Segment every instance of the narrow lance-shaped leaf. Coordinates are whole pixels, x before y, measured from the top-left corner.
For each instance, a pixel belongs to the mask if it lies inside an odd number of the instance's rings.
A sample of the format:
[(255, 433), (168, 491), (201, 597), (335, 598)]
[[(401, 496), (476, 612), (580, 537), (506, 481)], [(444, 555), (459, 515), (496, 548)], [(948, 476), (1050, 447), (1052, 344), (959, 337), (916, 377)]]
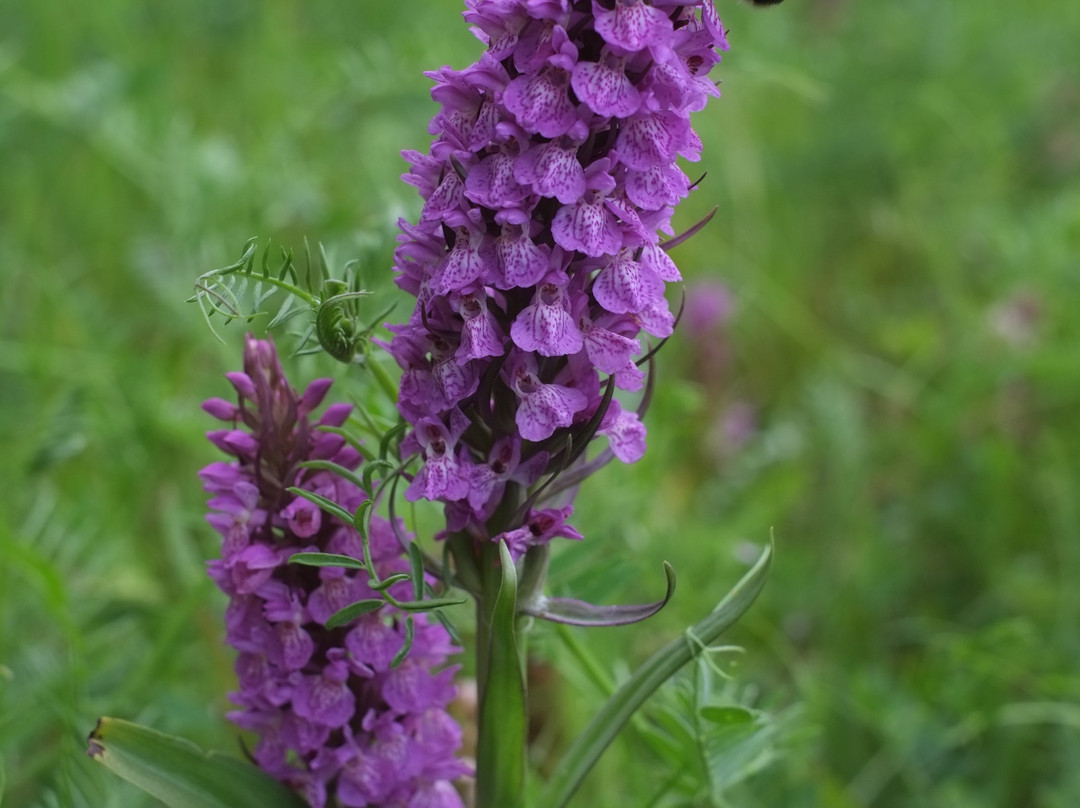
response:
[(631, 624), (645, 620), (659, 612), (669, 601), (674, 592), (676, 580), (674, 570), (666, 561), (664, 567), (667, 583), (666, 593), (662, 599), (652, 603), (628, 605), (595, 605), (581, 600), (566, 598), (541, 598), (535, 606), (522, 609), (522, 613), (554, 622), (587, 627), (615, 626)]
[(379, 457), (385, 459), (389, 452), (391, 443), (402, 436), (406, 431), (408, 425), (404, 420), (400, 421), (384, 434), (379, 444)]
[(548, 781), (538, 804), (542, 808), (562, 808), (567, 805), (585, 777), (625, 724), (650, 696), (700, 651), (700, 644), (711, 644), (746, 612), (763, 588), (771, 562), (772, 546), (766, 548), (755, 565), (718, 605), (713, 612), (689, 630), (696, 639), (692, 644), (687, 637), (679, 637), (653, 654), (605, 704), (565, 753)]
[(384, 469), (394, 469), (393, 464), (386, 460), (382, 459), (375, 459), (365, 465), (358, 485), (367, 494), (369, 498), (374, 498), (373, 478), (375, 474)]
[(393, 603), (395, 607), (404, 611), (415, 612), (424, 612), (431, 611), (447, 607), (460, 605), (466, 602), (467, 598), (441, 598), (437, 599), (427, 599), (415, 601), (397, 601)]
[(436, 610), (432, 613), (442, 626), (447, 632), (455, 646), (461, 647), (463, 643), (459, 633), (456, 628), (455, 624), (446, 615), (442, 610)]
[(336, 612), (327, 619), (325, 627), (331, 629), (348, 624), (361, 615), (376, 611), (384, 605), (385, 601), (381, 599), (365, 599), (353, 603)]
[(351, 447), (355, 449), (364, 457), (365, 461), (370, 461), (374, 458), (374, 454), (361, 441), (351, 430), (343, 427), (337, 427), (329, 425), (316, 425), (317, 431), (333, 434), (343, 438)]
[(289, 487), (288, 492), (308, 500), (319, 506), (324, 511), (336, 517), (341, 520), (346, 524), (350, 524), (353, 519), (353, 515), (336, 503), (329, 499), (319, 494), (296, 487)]
[(360, 560), (347, 555), (313, 552), (294, 553), (289, 559), (289, 563), (320, 567), (341, 567), (353, 569), (366, 569), (365, 564)]
[(410, 575), (403, 573), (396, 573), (384, 579), (378, 580), (373, 578), (368, 581), (368, 586), (377, 591), (383, 591), (395, 584), (410, 580)]
[(298, 796), (250, 763), (213, 752), (205, 752), (187, 740), (165, 734), (150, 728), (115, 718), (101, 718), (88, 739), (88, 754), (118, 775), (147, 792), (171, 808), (304, 808), (304, 803)]
[(406, 617), (405, 626), (405, 632), (404, 641), (402, 647), (395, 655), (391, 662), (390, 667), (395, 668), (399, 666), (405, 659), (413, 644), (415, 631), (414, 626), (414, 621), (411, 615)]
[(329, 471), (347, 480), (359, 488), (364, 488), (361, 477), (351, 470), (329, 460), (309, 460), (297, 464), (299, 468)]
[(266, 327), (268, 331), (272, 330), (296, 316), (305, 312), (305, 309), (293, 308), (295, 297), (288, 295), (285, 299), (282, 305)]
[[(388, 372), (376, 358), (368, 342), (365, 346), (365, 365), (375, 378), (381, 389), (391, 402), (396, 402), (398, 395), (398, 385)], [(373, 325), (367, 329), (369, 333), (374, 330), (376, 324), (384, 319), (397, 307), (393, 304), (372, 319)]]
[[(456, 599), (450, 598), (409, 601), (398, 601), (387, 594), (385, 599), (366, 599), (355, 602), (334, 613), (325, 623), (325, 628), (332, 629), (350, 623), (357, 617), (377, 610), (388, 603), (405, 612), (432, 612), (445, 607), (460, 605), (467, 599)], [(403, 579), (399, 579), (390, 583), (399, 582)]]
[(368, 545), (369, 529), (373, 500), (369, 499), (362, 502), (349, 517), (351, 523), (361, 535), (365, 543), (365, 561), (370, 562)]

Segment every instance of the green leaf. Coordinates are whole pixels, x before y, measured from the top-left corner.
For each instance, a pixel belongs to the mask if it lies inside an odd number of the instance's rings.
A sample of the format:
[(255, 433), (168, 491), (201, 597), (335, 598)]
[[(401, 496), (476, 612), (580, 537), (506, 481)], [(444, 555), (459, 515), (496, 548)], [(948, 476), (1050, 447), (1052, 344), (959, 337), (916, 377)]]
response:
[(335, 474), (347, 480), (357, 487), (365, 490), (361, 477), (351, 470), (341, 465), (328, 460), (312, 460), (302, 462), (296, 465), (301, 468), (330, 471)]
[(253, 765), (215, 752), (205, 752), (190, 742), (140, 725), (114, 718), (101, 718), (88, 739), (88, 754), (95, 760), (172, 808), (304, 808), (304, 803), (298, 796)]
[(286, 297), (283, 303), (276, 314), (266, 326), (268, 331), (272, 330), (297, 315), (304, 313), (304, 309), (293, 309), (293, 304), (296, 298), (290, 295)]
[(376, 473), (385, 469), (393, 469), (394, 465), (388, 461), (383, 459), (376, 459), (368, 462), (364, 467), (361, 480), (359, 484), (360, 488), (367, 493), (369, 497), (373, 497), (373, 478)]
[(394, 606), (404, 611), (411, 612), (423, 612), (435, 610), (450, 606), (454, 606), (462, 604), (466, 602), (467, 598), (439, 598), (437, 599), (430, 599), (410, 601), (398, 601), (394, 603)]
[(763, 553), (755, 565), (718, 605), (712, 613), (689, 630), (694, 639), (680, 637), (662, 648), (649, 658), (606, 703), (564, 754), (546, 785), (539, 804), (545, 808), (564, 808), (591, 769), (625, 724), (650, 696), (683, 666), (699, 653), (702, 646), (712, 643), (747, 611), (763, 588), (772, 559), (771, 545)]
[(365, 461), (370, 461), (374, 459), (374, 455), (351, 430), (342, 427), (338, 427), (327, 425), (317, 425), (316, 430), (342, 437), (351, 447), (355, 449), (364, 457)]
[(390, 444), (396, 439), (400, 438), (405, 432), (407, 428), (407, 422), (400, 421), (384, 434), (379, 445), (379, 457), (385, 459), (389, 451)]
[(300, 552), (289, 557), (289, 563), (320, 567), (340, 567), (365, 570), (366, 566), (361, 560), (345, 555), (314, 552)]
[(368, 586), (377, 591), (384, 591), (395, 584), (410, 580), (410, 576), (405, 573), (396, 573), (385, 579), (377, 580), (373, 578), (368, 581)]
[(460, 635), (455, 625), (443, 611), (436, 610), (432, 613), (442, 626), (447, 632), (454, 645), (460, 647), (463, 645)]
[(343, 608), (326, 620), (325, 627), (331, 629), (347, 624), (359, 616), (375, 611), (382, 607), (386, 602), (381, 599), (365, 599), (353, 603)]
[(521, 806), (525, 771), (526, 716), (525, 683), (515, 630), (517, 587), (516, 568), (505, 543), (500, 541), (501, 581), (492, 611), (487, 655), (488, 665), (479, 713), (479, 737), (477, 751), (477, 804), (481, 806)]
[[(398, 395), (398, 384), (379, 361), (375, 359), (370, 347), (366, 349), (366, 366), (375, 378), (381, 389), (392, 402), (396, 402)], [(391, 306), (378, 316), (374, 321), (377, 322), (390, 314), (397, 304)]]
[(739, 706), (734, 705), (718, 706), (711, 705), (700, 708), (699, 713), (701, 717), (713, 723), (723, 726), (729, 726), (752, 723), (756, 717), (755, 711)]
[(6, 785), (6, 775), (5, 762), (3, 756), (0, 754), (0, 806), (2, 806), (4, 793)]
[(405, 628), (405, 635), (402, 647), (393, 658), (390, 665), (391, 669), (398, 667), (406, 657), (413, 643), (414, 637), (414, 621), (411, 615), (406, 617)]
[(373, 506), (373, 499), (363, 500), (346, 522), (351, 523), (366, 541), (368, 534), (368, 526), (370, 519), (370, 513)]
[(295, 487), (289, 487), (288, 492), (306, 499), (316, 504), (324, 511), (336, 517), (347, 525), (352, 523), (353, 519), (353, 515), (336, 503), (329, 499), (316, 493)]
[(681, 710), (665, 705), (650, 715), (651, 724), (658, 729), (675, 744), (679, 751), (679, 756), (692, 759), (697, 749), (697, 736), (695, 727), (691, 721), (690, 717)]

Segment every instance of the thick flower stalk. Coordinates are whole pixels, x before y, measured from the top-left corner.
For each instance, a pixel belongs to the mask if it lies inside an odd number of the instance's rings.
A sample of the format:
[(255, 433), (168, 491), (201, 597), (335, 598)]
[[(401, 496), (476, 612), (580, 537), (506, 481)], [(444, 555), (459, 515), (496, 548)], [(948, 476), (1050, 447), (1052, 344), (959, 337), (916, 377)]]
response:
[[(332, 404), (313, 426), (310, 416), (330, 387), (330, 380), (317, 380), (299, 395), (287, 383), (271, 342), (247, 338), (243, 372), (227, 374), (240, 399), (238, 404), (212, 398), (203, 409), (232, 426), (207, 434), (212, 443), (235, 459), (211, 464), (199, 474), (211, 495), (209, 521), (223, 535), (222, 558), (209, 563), (210, 575), (231, 600), (226, 615), (228, 642), (239, 652), (236, 665), (240, 689), (229, 697), (239, 708), (228, 717), (260, 738), (251, 753), (261, 768), (300, 791), (314, 808), (328, 805), (409, 808), (460, 808), (463, 804), (449, 781), (467, 771), (455, 758), (462, 732), (445, 709), (454, 694), (453, 668), (441, 667), (456, 650), (444, 628), (414, 614), (414, 638), (407, 656), (396, 667), (392, 664), (404, 644), (404, 614), (388, 605), (341, 628), (324, 627), (331, 614), (358, 600), (380, 596), (369, 588), (365, 570), (288, 564), (295, 552), (327, 552), (363, 558), (362, 540), (354, 529), (286, 490), (292, 486), (318, 493), (352, 510), (366, 498), (364, 492), (335, 473), (299, 467), (304, 461), (326, 460), (354, 470), (362, 458), (339, 436), (313, 428), (318, 425), (341, 426), (351, 409), (349, 405)], [(381, 578), (410, 569), (391, 523), (376, 517), (371, 520), (369, 543), (372, 560)], [(398, 594), (408, 600), (408, 583)]]
[(505, 540), (515, 557), (558, 536), (581, 538), (566, 522), (572, 507), (538, 509), (522, 493), (540, 478), (585, 463), (584, 446), (596, 433), (607, 437), (611, 454), (625, 462), (636, 462), (645, 452), (645, 426), (611, 394), (612, 388), (633, 392), (643, 388), (641, 331), (661, 340), (671, 334), (674, 322), (664, 285), (682, 279), (659, 234), (669, 234), (673, 208), (692, 186), (676, 159), (698, 160), (701, 145), (688, 118), (719, 92), (707, 76), (728, 45), (712, 0), (467, 0), (466, 18), (488, 50), (469, 68), (435, 70), (433, 96), (442, 106), (429, 127), (435, 138), (428, 154), (405, 152), (410, 168), (405, 177), (425, 198), (418, 223), (403, 222), (395, 259), (398, 285), (418, 299), (409, 323), (395, 327), (390, 349), (403, 369), (398, 408), (412, 427), (402, 451), (421, 460), (405, 496), (445, 503), (449, 532), (476, 541)]

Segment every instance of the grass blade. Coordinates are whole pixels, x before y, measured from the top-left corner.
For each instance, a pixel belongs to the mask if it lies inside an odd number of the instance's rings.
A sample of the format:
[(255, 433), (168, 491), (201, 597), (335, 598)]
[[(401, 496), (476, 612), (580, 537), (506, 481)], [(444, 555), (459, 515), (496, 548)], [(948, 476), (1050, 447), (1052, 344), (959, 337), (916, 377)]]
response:
[[(565, 753), (547, 783), (539, 805), (543, 808), (564, 808), (588, 773), (625, 724), (652, 694), (699, 652), (685, 637), (679, 637), (652, 655), (605, 704)], [(771, 562), (772, 550), (770, 545), (754, 566), (717, 606), (715, 610), (691, 629), (695, 641), (707, 645), (713, 642), (745, 613), (763, 588)]]

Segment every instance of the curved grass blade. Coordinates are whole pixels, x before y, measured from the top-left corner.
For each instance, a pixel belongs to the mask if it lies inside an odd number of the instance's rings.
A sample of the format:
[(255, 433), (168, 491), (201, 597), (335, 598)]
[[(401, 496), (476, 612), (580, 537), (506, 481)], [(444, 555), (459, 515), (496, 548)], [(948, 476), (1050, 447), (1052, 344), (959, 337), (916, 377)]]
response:
[(187, 740), (127, 721), (108, 717), (100, 719), (88, 738), (88, 754), (118, 775), (147, 792), (171, 808), (304, 808), (304, 803), (298, 796), (253, 765), (215, 752), (205, 752)]
[(546, 598), (539, 602), (535, 608), (522, 609), (522, 613), (554, 622), (585, 627), (600, 627), (626, 625), (642, 621), (656, 614), (668, 603), (674, 592), (676, 580), (674, 571), (670, 564), (664, 561), (664, 569), (667, 581), (667, 588), (664, 596), (661, 600), (646, 604), (602, 606), (571, 598)]
[(681, 636), (651, 656), (605, 704), (564, 754), (546, 785), (538, 805), (544, 808), (564, 808), (594, 765), (625, 724), (651, 695), (699, 652), (699, 643), (710, 644), (735, 623), (750, 607), (764, 586), (774, 551), (769, 545), (754, 566), (721, 601), (713, 612), (689, 630), (696, 639), (694, 645)]

